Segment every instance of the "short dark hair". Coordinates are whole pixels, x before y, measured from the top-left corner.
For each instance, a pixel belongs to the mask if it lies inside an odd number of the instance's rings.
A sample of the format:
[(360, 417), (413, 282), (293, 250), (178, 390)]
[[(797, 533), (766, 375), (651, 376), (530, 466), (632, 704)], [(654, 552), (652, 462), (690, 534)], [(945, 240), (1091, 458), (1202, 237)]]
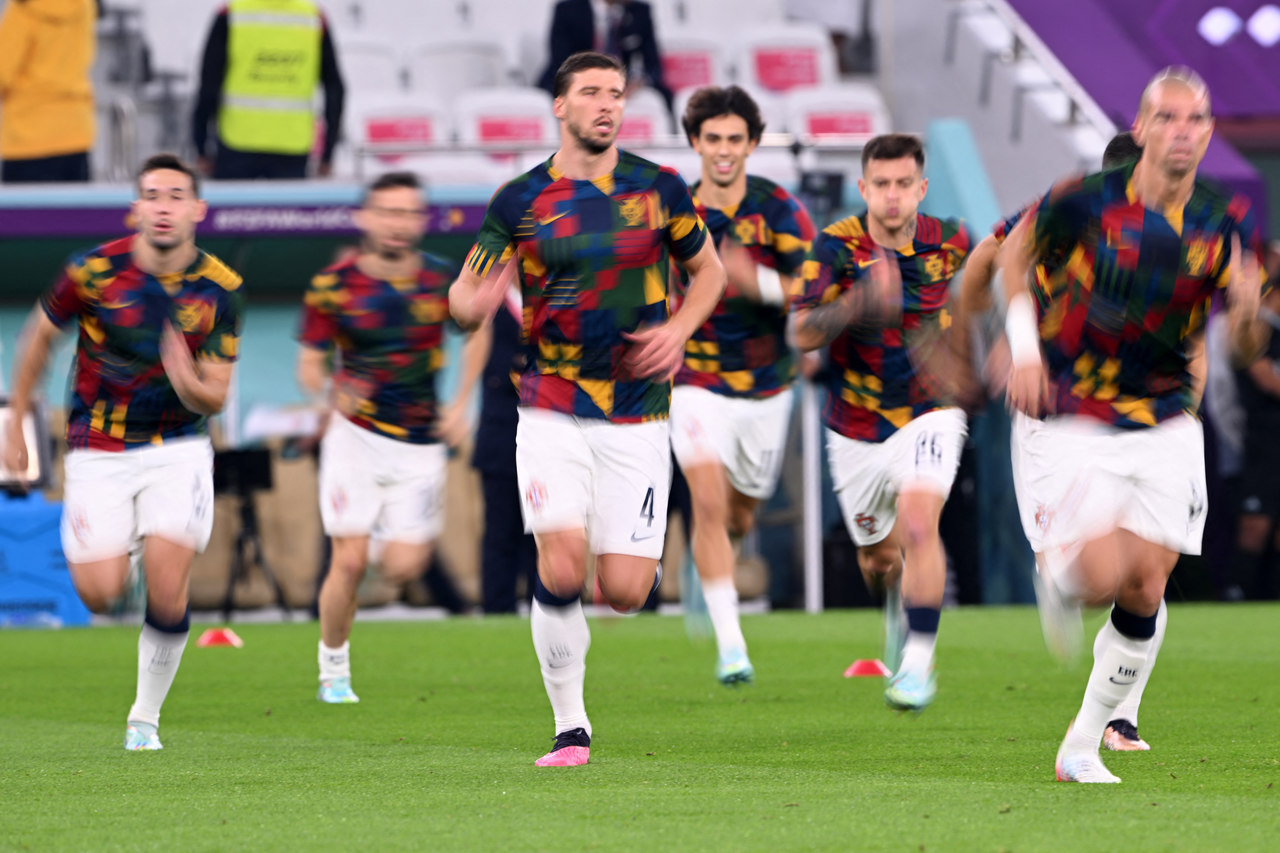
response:
[(1114, 136), (1107, 145), (1102, 156), (1102, 166), (1104, 170), (1118, 167), (1135, 162), (1140, 159), (1143, 151), (1142, 147), (1137, 144), (1131, 132), (1125, 131)]
[(148, 158), (141, 166), (136, 176), (136, 186), (140, 196), (141, 192), (141, 180), (148, 173), (160, 170), (172, 170), (184, 173), (190, 178), (192, 185), (192, 191), (196, 198), (200, 198), (200, 182), (198, 173), (194, 168), (172, 153), (158, 153)]
[(570, 55), (561, 65), (555, 75), (553, 87), (553, 97), (561, 97), (566, 94), (571, 84), (572, 78), (577, 72), (593, 69), (611, 69), (616, 71), (626, 79), (626, 70), (619, 60), (611, 56), (595, 51), (583, 51)]
[(705, 121), (727, 115), (737, 115), (746, 122), (748, 138), (758, 142), (765, 127), (757, 102), (745, 91), (736, 85), (727, 87), (707, 86), (699, 89), (689, 98), (682, 119), (682, 124), (690, 143), (700, 136), (701, 127)]
[(407, 188), (419, 191), (423, 191), (423, 185), (417, 174), (409, 171), (394, 171), (382, 174), (373, 180), (365, 189), (361, 198), (361, 206), (366, 205), (373, 193), (383, 190), (395, 188)]
[(877, 136), (870, 140), (862, 150), (861, 165), (864, 172), (870, 160), (892, 160), (910, 156), (914, 158), (919, 168), (923, 171), (925, 160), (923, 146), (917, 135), (894, 133)]

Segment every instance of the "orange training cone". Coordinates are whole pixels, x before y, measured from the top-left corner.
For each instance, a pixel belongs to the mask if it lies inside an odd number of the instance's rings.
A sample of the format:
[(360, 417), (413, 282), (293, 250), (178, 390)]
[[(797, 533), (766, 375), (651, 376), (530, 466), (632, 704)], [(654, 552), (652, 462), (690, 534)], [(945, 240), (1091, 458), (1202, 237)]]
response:
[(231, 628), (216, 628), (204, 631), (197, 641), (197, 646), (202, 647), (224, 646), (243, 647), (243, 641)]
[(844, 677), (884, 677), (892, 674), (883, 662), (877, 659), (857, 659), (844, 671)]

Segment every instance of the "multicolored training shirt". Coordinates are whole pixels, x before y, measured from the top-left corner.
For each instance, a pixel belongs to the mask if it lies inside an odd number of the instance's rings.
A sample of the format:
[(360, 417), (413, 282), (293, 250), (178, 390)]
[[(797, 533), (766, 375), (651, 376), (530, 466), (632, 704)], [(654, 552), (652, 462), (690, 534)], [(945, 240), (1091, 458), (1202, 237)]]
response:
[[(951, 321), (946, 309), (950, 283), (970, 251), (970, 236), (958, 220), (941, 220), (918, 213), (915, 236), (910, 245), (882, 250), (896, 258), (902, 281), (903, 308), (900, 323), (891, 327), (869, 328), (850, 326), (829, 346), (829, 388), (823, 417), (825, 425), (842, 436), (861, 441), (882, 442), (920, 414), (952, 404), (937, 397), (936, 389), (915, 371), (909, 350), (915, 336), (943, 330)], [(877, 248), (866, 230), (865, 215), (843, 219), (825, 229), (816, 239), (804, 269), (803, 286), (792, 307), (794, 311), (829, 303), (870, 276)]]
[(165, 372), (158, 349), (165, 320), (182, 333), (196, 360), (229, 364), (237, 359), (242, 310), (241, 277), (217, 258), (201, 250), (186, 271), (158, 277), (142, 271), (133, 263), (133, 235), (72, 256), (59, 280), (42, 295), (40, 303), (46, 315), (60, 329), (77, 320), (79, 327), (66, 438), (71, 449), (118, 451), (159, 444), (165, 440), (207, 434), (207, 416), (191, 412), (180, 401)]
[[(739, 295), (731, 282), (712, 314), (687, 342), (685, 360), (675, 379), (676, 383), (701, 387), (729, 397), (760, 398), (771, 396), (787, 388), (795, 374), (794, 357), (786, 340), (787, 304), (769, 305)], [(798, 276), (816, 231), (805, 209), (788, 191), (763, 177), (748, 176), (745, 198), (734, 208), (723, 210), (708, 207), (698, 198), (698, 184), (692, 188), (695, 206), (717, 247), (726, 238), (745, 246), (755, 262), (786, 276)], [(687, 275), (678, 288), (682, 296)]]
[(611, 174), (590, 182), (566, 179), (547, 161), (503, 186), (491, 202), (480, 232), (466, 264), (483, 277), (494, 263), (518, 253), (523, 295), (523, 333), (530, 357), (520, 382), (520, 405), (624, 423), (664, 418), (668, 415), (671, 383), (632, 376), (625, 361), (631, 346), (622, 333), (665, 322), (669, 316), (669, 254), (682, 262), (695, 256), (707, 238), (707, 229), (696, 212), (686, 184), (675, 171), (620, 150), (618, 164)]
[(1042, 199), (1035, 213), (1034, 251), (1044, 271), (1033, 288), (1051, 388), (1051, 412), (1089, 416), (1124, 429), (1147, 427), (1194, 408), (1186, 342), (1204, 326), (1211, 296), (1229, 282), (1231, 234), (1239, 233), (1241, 246), (1261, 257), (1261, 239), (1246, 197), (1228, 195), (1198, 179), (1186, 207), (1156, 211), (1148, 209), (1136, 197), (1132, 183), (1133, 165), (1060, 182)]
[(360, 270), (355, 256), (333, 264), (314, 277), (306, 290), (298, 340), (306, 346), (327, 350), (337, 347), (338, 357), (333, 379), (336, 409), (358, 426), (386, 437), (414, 444), (438, 442), (435, 430), (438, 415), (436, 376), (444, 363), (444, 324), (449, 319), (447, 292), (459, 269), (445, 260), (424, 253), (417, 277), (392, 280), (377, 279)]

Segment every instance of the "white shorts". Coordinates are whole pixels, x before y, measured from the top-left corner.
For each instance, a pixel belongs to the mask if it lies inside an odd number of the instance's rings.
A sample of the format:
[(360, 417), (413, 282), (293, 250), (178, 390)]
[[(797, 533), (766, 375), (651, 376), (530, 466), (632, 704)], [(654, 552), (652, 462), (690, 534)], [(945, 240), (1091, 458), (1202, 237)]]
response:
[(1091, 418), (1067, 416), (1039, 420), (1017, 414), (1011, 435), (1014, 484), (1024, 532), (1036, 552), (1090, 541), (1116, 529), (1126, 529), (1146, 540), (1185, 554), (1200, 554), (1206, 514), (1206, 487), (1202, 427), (1195, 417), (1185, 414), (1149, 428), (1130, 430), (1116, 428)]
[(714, 461), (722, 464), (734, 489), (748, 497), (764, 499), (772, 495), (777, 481), (785, 448), (792, 407), (792, 392), (790, 388), (770, 397), (757, 399), (728, 397), (700, 387), (681, 385), (673, 390), (670, 413), (672, 450), (682, 469)]
[(86, 563), (128, 554), (135, 540), (152, 535), (203, 552), (211, 536), (213, 521), (213, 449), (208, 437), (191, 437), (119, 452), (84, 449), (70, 450), (65, 459), (64, 509), (60, 528), (64, 555), (70, 563)]
[(414, 444), (389, 438), (362, 428), (336, 412), (332, 416), (321, 444), (319, 482), (321, 516), (326, 535), (342, 537), (373, 536), (383, 541), (422, 544), (436, 540), (442, 528), (447, 449), (441, 444)]
[(671, 471), (670, 428), (667, 420), (621, 425), (601, 419), (583, 418), (531, 407), (520, 407), (516, 439), (516, 466), (526, 530), (536, 534), (578, 529), (587, 530), (590, 549), (596, 554), (619, 554), (658, 559), (664, 546)]
[(959, 408), (947, 408), (928, 412), (914, 419), (883, 442), (878, 443), (853, 440), (827, 428), (827, 445), (833, 483), (848, 532), (859, 547), (869, 546), (884, 540), (892, 530), (897, 518), (897, 497), (904, 491), (926, 491), (947, 497), (957, 472), (967, 432), (966, 417)]

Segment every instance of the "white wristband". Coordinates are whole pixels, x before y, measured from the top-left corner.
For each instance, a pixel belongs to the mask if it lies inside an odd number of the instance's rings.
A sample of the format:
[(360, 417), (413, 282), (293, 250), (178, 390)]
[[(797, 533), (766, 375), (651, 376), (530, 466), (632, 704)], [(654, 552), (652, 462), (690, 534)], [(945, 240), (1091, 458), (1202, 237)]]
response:
[(757, 265), (757, 285), (761, 303), (767, 305), (782, 305), (785, 301), (785, 295), (780, 275), (776, 270), (762, 265)]
[(1010, 299), (1006, 312), (1005, 329), (1013, 365), (1017, 367), (1039, 364), (1042, 360), (1038, 324), (1035, 309), (1027, 292), (1019, 292)]

